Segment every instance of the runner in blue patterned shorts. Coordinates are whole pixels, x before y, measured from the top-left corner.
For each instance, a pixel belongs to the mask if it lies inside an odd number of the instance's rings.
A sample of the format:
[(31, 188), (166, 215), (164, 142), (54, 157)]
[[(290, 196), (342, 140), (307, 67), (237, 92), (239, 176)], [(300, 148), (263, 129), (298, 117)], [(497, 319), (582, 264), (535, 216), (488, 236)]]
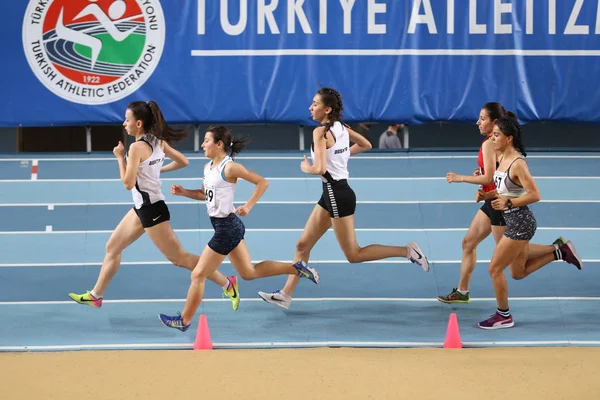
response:
[[(307, 266), (305, 262), (299, 261), (293, 264), (273, 261), (266, 261), (253, 265), (244, 239), (245, 229), (243, 222), (238, 216), (246, 216), (268, 188), (269, 184), (267, 180), (254, 172), (248, 170), (241, 164), (233, 161), (233, 157), (244, 148), (249, 140), (233, 138), (225, 126), (213, 126), (208, 128), (202, 146), (206, 157), (211, 160), (204, 167), (203, 187), (199, 190), (188, 190), (174, 184), (171, 193), (199, 200), (205, 200), (208, 214), (214, 229), (214, 235), (205, 248), (192, 274), (186, 302), (183, 312), (175, 316), (159, 315), (160, 320), (165, 326), (183, 331), (188, 329), (195, 313), (200, 304), (204, 294), (204, 285), (207, 278), (215, 273), (227, 256), (233, 266), (244, 280), (249, 280), (277, 275), (295, 275), (319, 283), (319, 275), (314, 269)], [(234, 207), (234, 195), (238, 179), (243, 179), (255, 185), (254, 192), (244, 205), (237, 208)], [(233, 284), (233, 291), (238, 294), (237, 279)]]

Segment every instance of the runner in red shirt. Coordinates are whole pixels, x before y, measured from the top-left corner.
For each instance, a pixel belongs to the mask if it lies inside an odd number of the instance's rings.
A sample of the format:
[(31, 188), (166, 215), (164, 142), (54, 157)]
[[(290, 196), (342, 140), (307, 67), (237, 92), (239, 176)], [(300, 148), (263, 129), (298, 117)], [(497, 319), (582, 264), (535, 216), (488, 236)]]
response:
[[(491, 137), (495, 121), (506, 116), (506, 111), (502, 104), (494, 102), (489, 102), (482, 107), (477, 124), (481, 135), (485, 137), (480, 148), (478, 158), (478, 167), (472, 176), (460, 175), (451, 171), (446, 176), (448, 183), (463, 182), (481, 186), (476, 195), (476, 202), (484, 201), (483, 205), (476, 214), (462, 242), (462, 258), (460, 276), (458, 287), (453, 289), (448, 295), (438, 296), (438, 300), (445, 303), (468, 303), (470, 299), (469, 286), (471, 277), (476, 265), (476, 249), (479, 244), (492, 233), (496, 244), (500, 240), (506, 230), (506, 224), (501, 210), (494, 210), (490, 203), (497, 197), (496, 188), (493, 179), (496, 168), (499, 162)], [(530, 258), (552, 253), (561, 246), (565, 244), (565, 240), (560, 236), (552, 245), (545, 245), (529, 244), (529, 254)]]

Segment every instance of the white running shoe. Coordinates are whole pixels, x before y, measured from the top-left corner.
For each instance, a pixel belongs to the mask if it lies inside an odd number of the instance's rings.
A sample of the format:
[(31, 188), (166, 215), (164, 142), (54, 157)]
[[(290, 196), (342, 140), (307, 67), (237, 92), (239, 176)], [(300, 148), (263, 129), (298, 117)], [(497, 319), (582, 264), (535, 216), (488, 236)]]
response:
[(406, 246), (409, 250), (407, 258), (413, 263), (419, 265), (425, 272), (429, 272), (429, 263), (427, 258), (422, 251), (416, 242), (417, 241), (412, 241)]
[(259, 297), (263, 299), (266, 303), (274, 304), (286, 310), (291, 306), (292, 298), (278, 291), (270, 293), (259, 291), (258, 293)]

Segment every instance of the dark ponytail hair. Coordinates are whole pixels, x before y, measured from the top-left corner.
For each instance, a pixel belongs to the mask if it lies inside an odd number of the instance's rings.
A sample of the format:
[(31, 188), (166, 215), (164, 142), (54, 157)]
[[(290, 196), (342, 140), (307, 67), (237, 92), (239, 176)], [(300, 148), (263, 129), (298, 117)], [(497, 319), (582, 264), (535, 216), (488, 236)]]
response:
[(321, 98), (324, 105), (333, 109), (329, 115), (329, 121), (325, 125), (325, 131), (326, 133), (337, 120), (348, 128), (349, 126), (341, 121), (343, 108), (342, 98), (338, 91), (332, 88), (325, 87), (320, 89), (317, 93)]
[(497, 102), (488, 102), (481, 108), (485, 110), (486, 110), (487, 113), (490, 119), (493, 121), (497, 120), (501, 118), (505, 117), (507, 112), (502, 104)]
[(509, 111), (508, 110), (503, 118), (497, 119), (495, 123), (498, 127), (501, 132), (506, 136), (513, 136), (513, 145), (525, 158), (527, 155), (522, 139), (521, 128), (517, 118), (515, 114)]
[(183, 139), (187, 136), (187, 132), (180, 130), (176, 130), (168, 126), (160, 109), (157, 103), (153, 101), (143, 102), (145, 101), (134, 101), (129, 104), (127, 108), (130, 110), (136, 120), (142, 120), (144, 131), (146, 135), (155, 137), (160, 140), (163, 140), (170, 144), (174, 141), (178, 141)]
[(250, 137), (242, 138), (236, 138), (232, 136), (228, 128), (224, 126), (220, 125), (214, 125), (207, 128), (206, 132), (212, 132), (214, 142), (222, 141), (224, 146), (225, 153), (229, 155), (233, 159), (235, 155), (241, 152), (251, 141)]

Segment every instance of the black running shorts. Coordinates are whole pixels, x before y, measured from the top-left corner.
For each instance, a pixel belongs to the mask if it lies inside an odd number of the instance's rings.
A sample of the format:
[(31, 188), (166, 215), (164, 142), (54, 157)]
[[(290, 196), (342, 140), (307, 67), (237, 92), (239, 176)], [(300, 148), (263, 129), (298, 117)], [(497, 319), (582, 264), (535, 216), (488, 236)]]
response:
[(318, 203), (322, 207), (329, 212), (331, 218), (341, 218), (355, 214), (356, 204), (356, 195), (352, 188), (348, 184), (346, 179), (342, 180), (323, 183), (323, 193)]
[(163, 222), (170, 220), (170, 213), (168, 208), (165, 202), (161, 200), (155, 203), (147, 205), (144, 205), (139, 209), (134, 208), (134, 209), (140, 220), (144, 228), (150, 228)]

